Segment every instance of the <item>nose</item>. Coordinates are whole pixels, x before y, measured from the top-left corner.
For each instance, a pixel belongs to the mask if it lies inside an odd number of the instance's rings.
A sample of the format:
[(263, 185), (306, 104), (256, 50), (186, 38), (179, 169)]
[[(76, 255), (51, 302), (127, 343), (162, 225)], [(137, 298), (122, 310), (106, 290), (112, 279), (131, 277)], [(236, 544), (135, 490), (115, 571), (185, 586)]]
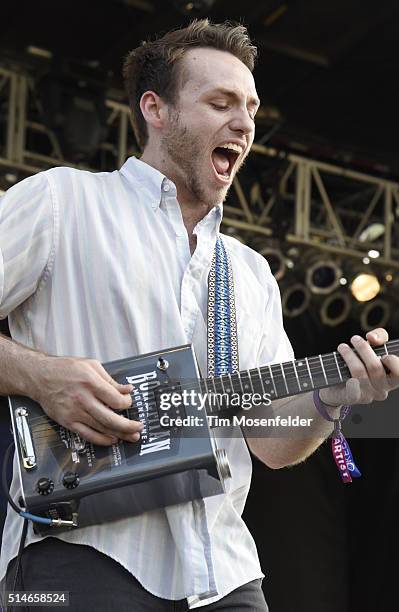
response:
[(234, 131), (246, 135), (253, 133), (255, 128), (254, 126), (254, 122), (251, 118), (246, 107), (240, 107), (236, 112), (232, 118), (230, 124), (230, 128)]

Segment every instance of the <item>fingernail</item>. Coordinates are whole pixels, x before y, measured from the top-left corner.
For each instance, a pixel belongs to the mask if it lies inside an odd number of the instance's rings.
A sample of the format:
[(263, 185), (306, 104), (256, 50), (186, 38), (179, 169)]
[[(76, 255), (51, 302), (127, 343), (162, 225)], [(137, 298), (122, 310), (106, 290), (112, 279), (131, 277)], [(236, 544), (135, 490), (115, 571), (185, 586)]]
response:
[(135, 442), (139, 440), (140, 438), (140, 434), (138, 433), (134, 433), (130, 438), (131, 440)]
[(357, 342), (359, 342), (361, 339), (362, 338), (358, 335), (354, 335), (352, 338), (352, 341)]

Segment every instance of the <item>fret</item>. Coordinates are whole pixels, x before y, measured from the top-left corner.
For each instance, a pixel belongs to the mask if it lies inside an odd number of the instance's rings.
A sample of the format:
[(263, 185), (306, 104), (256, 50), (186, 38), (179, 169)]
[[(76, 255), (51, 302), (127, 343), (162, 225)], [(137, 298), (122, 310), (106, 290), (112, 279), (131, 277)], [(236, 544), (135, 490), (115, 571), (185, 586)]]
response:
[(285, 375), (285, 380), (287, 388), (288, 395), (295, 395), (301, 390), (300, 387), (296, 371), (294, 366), (294, 362), (290, 361), (291, 362), (284, 362), (282, 365)]
[(223, 381), (223, 376), (225, 375), (222, 375), (218, 378), (220, 378), (221, 386), (222, 386), (223, 394), (226, 393), (226, 392)]
[(214, 410), (214, 407), (210, 401), (210, 394), (207, 381), (211, 379), (203, 379), (203, 380), (205, 387), (205, 395), (207, 398), (206, 407), (207, 411), (211, 412), (211, 414)]
[(327, 380), (326, 382), (326, 378), (322, 368), (321, 367), (321, 362), (318, 356), (314, 357), (308, 359), (309, 366), (312, 376), (312, 381), (315, 388), (319, 388), (324, 387), (329, 384)]
[(336, 357), (334, 353), (330, 353), (322, 356), (323, 367), (325, 365), (324, 372), (326, 376), (326, 381), (328, 385), (333, 385), (337, 384), (342, 381), (342, 376), (340, 370), (335, 358)]
[(260, 381), (262, 389), (263, 394), (266, 395), (267, 393), (264, 386), (262, 377), (261, 372), (259, 367), (257, 367), (258, 374)]
[(248, 392), (250, 391), (250, 387), (247, 381), (243, 378), (245, 375), (245, 370), (241, 371), (243, 372), (237, 372), (237, 375), (240, 381), (241, 389), (242, 393)]
[(299, 379), (297, 370), (295, 360), (293, 360), (292, 363), (293, 367), (297, 382), (298, 386), (298, 389), (301, 390), (301, 385)]
[[(228, 375), (231, 385), (232, 392), (235, 393), (237, 392), (234, 387), (232, 376), (229, 372)], [(235, 377), (235, 374), (234, 375)]]
[(247, 373), (249, 380), (251, 388), (253, 394), (255, 394), (255, 393), (252, 381), (251, 374), (249, 369), (247, 369)]
[(273, 375), (274, 384), (277, 393), (276, 397), (286, 397), (288, 393), (286, 383), (284, 379), (286, 377), (282, 373), (281, 364), (271, 364), (271, 371)]
[(385, 342), (383, 345), (384, 351), (385, 349), (385, 354), (388, 355), (389, 355), (386, 344)]
[(241, 378), (241, 382), (243, 389), (243, 393), (248, 393), (253, 392), (253, 387), (252, 382), (250, 378), (249, 370), (242, 370), (240, 373)]
[[(272, 371), (270, 364), (262, 368), (258, 371), (262, 372), (260, 377), (263, 390), (269, 397), (278, 397), (278, 395)], [(262, 375), (263, 373), (264, 371), (264, 375)]]
[[(266, 366), (268, 367), (270, 378), (271, 381), (273, 386), (273, 390), (269, 394), (275, 396), (273, 397), (278, 397), (278, 395), (275, 383), (273, 374), (272, 372), (271, 365)], [(266, 385), (268, 382), (269, 381), (265, 381)]]
[[(222, 396), (221, 406), (220, 410), (228, 410), (229, 406), (229, 396), (224, 386), (224, 384), (223, 379), (224, 375), (220, 375), (219, 378), (221, 386)], [(226, 402), (225, 406), (224, 402)]]
[(302, 392), (310, 390), (313, 386), (311, 375), (306, 359), (301, 360), (297, 360), (295, 363), (295, 368), (298, 376), (299, 382), (299, 386)]
[(328, 384), (328, 381), (324, 366), (323, 359), (320, 353), (318, 356), (321, 366), (323, 374), (326, 384)]
[(219, 400), (220, 393), (218, 393), (216, 386), (216, 379), (214, 376), (210, 378), (213, 384), (214, 394), (215, 401), (217, 404), (217, 408), (216, 405), (213, 401), (212, 404), (217, 410), (219, 412), (223, 409), (221, 404)]
[(240, 372), (237, 372), (236, 374), (240, 384), (242, 394), (243, 392), (244, 394), (244, 389), (242, 383)]
[(337, 357), (337, 353), (335, 350), (334, 353), (333, 353), (335, 361), (339, 376), (340, 380), (340, 382), (343, 382), (343, 380), (340, 368), (338, 364)]
[(313, 380), (312, 374), (309, 366), (309, 362), (308, 358), (305, 358), (306, 363), (310, 379), (313, 389), (315, 386)]
[(290, 393), (289, 390), (287, 383), (285, 374), (283, 366), (283, 364), (280, 364), (280, 366), (286, 389), (288, 395)]

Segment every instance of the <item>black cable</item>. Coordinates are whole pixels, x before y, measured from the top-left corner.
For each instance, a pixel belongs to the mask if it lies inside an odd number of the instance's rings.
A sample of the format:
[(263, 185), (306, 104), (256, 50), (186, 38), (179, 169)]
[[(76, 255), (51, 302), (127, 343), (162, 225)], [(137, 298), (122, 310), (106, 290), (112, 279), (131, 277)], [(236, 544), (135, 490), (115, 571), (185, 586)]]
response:
[(12, 442), (7, 448), (5, 452), (2, 468), (2, 486), (9, 503), (14, 510), (19, 514), (21, 510), (15, 503), (11, 497), (8, 486), (7, 477), (7, 469), (11, 453), (14, 446), (14, 442)]
[[(28, 526), (28, 519), (24, 519), (24, 523), (20, 543), (16, 563), (14, 578), (13, 582), (12, 591), (16, 591), (17, 580), (22, 567), (22, 554), (26, 538)], [(23, 577), (21, 573), (21, 590), (24, 590), (23, 581)]]
[[(6, 496), (11, 507), (20, 515), (21, 509), (14, 502), (9, 492), (7, 478), (7, 469), (13, 447), (15, 446), (13, 441), (6, 450), (4, 457), (2, 468), (2, 485)], [(24, 523), (16, 561), (16, 565), (12, 589), (15, 592), (19, 573), (21, 569), (21, 559), (27, 534), (28, 524), (28, 520), (24, 518)], [(23, 581), (21, 575), (21, 586), (23, 591)]]

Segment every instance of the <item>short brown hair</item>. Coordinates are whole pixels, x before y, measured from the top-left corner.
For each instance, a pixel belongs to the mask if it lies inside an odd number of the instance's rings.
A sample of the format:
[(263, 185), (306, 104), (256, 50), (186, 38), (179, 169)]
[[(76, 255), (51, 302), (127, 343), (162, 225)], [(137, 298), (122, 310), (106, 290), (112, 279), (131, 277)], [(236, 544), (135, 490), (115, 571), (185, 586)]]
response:
[(229, 52), (243, 62), (252, 73), (257, 55), (257, 49), (251, 42), (247, 30), (243, 25), (226, 22), (218, 24), (210, 23), (208, 19), (202, 19), (191, 22), (189, 26), (168, 32), (163, 36), (153, 41), (145, 41), (138, 47), (130, 52), (126, 58), (123, 68), (123, 75), (131, 109), (133, 129), (139, 146), (144, 148), (148, 139), (147, 125), (140, 108), (140, 101), (143, 93), (150, 90), (155, 92), (169, 104), (174, 104), (177, 99), (177, 93), (179, 82), (178, 64), (187, 50), (196, 47), (209, 47)]

